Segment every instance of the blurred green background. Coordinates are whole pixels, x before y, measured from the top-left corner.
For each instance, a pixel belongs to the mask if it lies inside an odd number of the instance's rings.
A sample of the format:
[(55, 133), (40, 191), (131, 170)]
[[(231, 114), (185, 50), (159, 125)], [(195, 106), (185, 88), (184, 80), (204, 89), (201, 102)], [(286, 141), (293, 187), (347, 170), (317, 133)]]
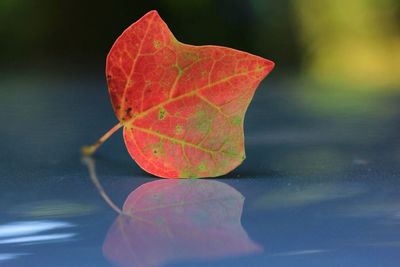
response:
[[(180, 41), (193, 44), (215, 44), (227, 46), (254, 53), (273, 60), (278, 64), (275, 72), (309, 78), (317, 81), (349, 84), (354, 88), (360, 86), (364, 87), (387, 88), (399, 87), (400, 81), (400, 0), (326, 0), (283, 0), (279, 1), (257, 0), (235, 0), (225, 1), (203, 0), (120, 1), (18, 0), (0, 0), (0, 7), (0, 71), (23, 68), (39, 68), (48, 67), (61, 69), (65, 66), (96, 66), (100, 69), (104, 67), (105, 57), (113, 42), (125, 28), (152, 8), (157, 10)], [(99, 71), (96, 67), (88, 70)]]

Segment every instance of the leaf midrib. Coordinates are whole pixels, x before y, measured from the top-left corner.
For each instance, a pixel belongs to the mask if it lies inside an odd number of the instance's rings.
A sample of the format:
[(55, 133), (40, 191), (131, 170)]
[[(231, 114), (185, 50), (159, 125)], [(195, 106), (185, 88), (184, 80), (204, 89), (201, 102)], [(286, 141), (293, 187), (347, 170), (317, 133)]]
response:
[[(203, 86), (192, 91), (186, 93), (164, 101), (134, 116), (129, 120), (125, 122), (121, 122), (124, 126), (128, 126), (134, 123), (135, 120), (138, 119), (142, 118), (147, 115), (151, 112), (177, 100), (190, 96), (195, 95), (201, 90), (223, 83), (229, 80), (243, 75), (247, 75), (253, 72), (258, 72), (255, 70), (250, 70), (252, 71), (247, 71), (236, 74), (222, 79), (213, 83)], [(202, 97), (204, 96), (200, 96), (198, 97)]]

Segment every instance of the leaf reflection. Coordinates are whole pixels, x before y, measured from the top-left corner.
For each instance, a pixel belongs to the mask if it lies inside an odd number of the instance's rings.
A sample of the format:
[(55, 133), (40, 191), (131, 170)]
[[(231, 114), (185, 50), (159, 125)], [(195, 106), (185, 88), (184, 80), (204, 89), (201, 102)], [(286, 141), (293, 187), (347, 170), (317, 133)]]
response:
[[(120, 213), (109, 230), (103, 246), (104, 255), (111, 261), (119, 266), (162, 266), (168, 263), (187, 260), (208, 260), (249, 254), (262, 251), (261, 247), (249, 238), (241, 223), (244, 198), (242, 194), (227, 184), (213, 180), (195, 179), (180, 180), (172, 179), (167, 179), (145, 183), (130, 193), (126, 200)], [(94, 171), (94, 163), (86, 159), (92, 178), (104, 198), (105, 192), (98, 181)], [(110, 204), (111, 199), (106, 196), (105, 201)], [(113, 209), (119, 211), (114, 205)]]
[(159, 266), (167, 262), (189, 259), (212, 259), (256, 252), (262, 249), (250, 239), (241, 224), (240, 220), (244, 201), (244, 197), (240, 193), (230, 186), (220, 182), (208, 180), (160, 180), (147, 183), (134, 190), (127, 198), (123, 207), (123, 214), (118, 217), (110, 229), (103, 247), (105, 255), (111, 260), (122, 266)]

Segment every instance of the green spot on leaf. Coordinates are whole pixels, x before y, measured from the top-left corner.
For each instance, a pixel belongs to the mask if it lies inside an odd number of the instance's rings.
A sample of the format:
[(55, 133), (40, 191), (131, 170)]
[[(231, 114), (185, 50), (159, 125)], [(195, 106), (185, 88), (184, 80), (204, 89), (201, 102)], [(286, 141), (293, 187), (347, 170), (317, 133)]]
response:
[(241, 117), (239, 116), (235, 116), (231, 119), (231, 123), (236, 126), (237, 126), (241, 125), (242, 121)]
[(183, 70), (177, 63), (171, 66), (175, 67), (178, 71), (178, 77), (179, 77), (183, 74)]
[(160, 108), (159, 111), (159, 115), (158, 116), (159, 120), (163, 120), (166, 116), (166, 110), (164, 108)]
[(160, 142), (153, 144), (150, 145), (146, 148), (151, 151), (154, 156), (159, 157), (163, 156), (165, 155), (165, 151), (163, 145), (163, 141), (160, 141)]
[(193, 53), (187, 52), (183, 54), (186, 59), (196, 61), (199, 59), (199, 55), (197, 53)]
[(203, 162), (199, 164), (197, 168), (198, 168), (199, 171), (206, 171), (207, 169), (207, 167)]
[(159, 49), (161, 46), (161, 42), (158, 40), (154, 40), (153, 43), (154, 48)]
[(183, 132), (183, 127), (180, 125), (176, 125), (175, 129), (175, 133), (178, 135), (181, 135)]
[(194, 118), (195, 128), (201, 132), (205, 133), (210, 130), (211, 125), (211, 121), (206, 112), (202, 110), (198, 110), (195, 114)]
[(255, 70), (256, 72), (260, 72), (263, 71), (263, 66), (258, 64), (257, 63)]

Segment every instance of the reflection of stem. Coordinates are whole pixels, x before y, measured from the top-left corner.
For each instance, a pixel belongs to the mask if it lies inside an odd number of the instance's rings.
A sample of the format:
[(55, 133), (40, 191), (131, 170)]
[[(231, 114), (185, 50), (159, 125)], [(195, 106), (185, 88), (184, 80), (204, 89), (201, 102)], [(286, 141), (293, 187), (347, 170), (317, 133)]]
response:
[(99, 193), (106, 203), (115, 211), (120, 214), (124, 213), (122, 211), (109, 197), (100, 183), (97, 177), (95, 167), (95, 161), (90, 157), (86, 156), (82, 158), (83, 163), (87, 166), (89, 173), (90, 178), (96, 187)]
[(94, 153), (95, 153), (99, 146), (103, 144), (110, 136), (123, 126), (123, 124), (121, 123), (119, 123), (112, 128), (106, 133), (95, 143), (91, 145), (82, 147), (81, 151), (84, 156), (90, 156)]

